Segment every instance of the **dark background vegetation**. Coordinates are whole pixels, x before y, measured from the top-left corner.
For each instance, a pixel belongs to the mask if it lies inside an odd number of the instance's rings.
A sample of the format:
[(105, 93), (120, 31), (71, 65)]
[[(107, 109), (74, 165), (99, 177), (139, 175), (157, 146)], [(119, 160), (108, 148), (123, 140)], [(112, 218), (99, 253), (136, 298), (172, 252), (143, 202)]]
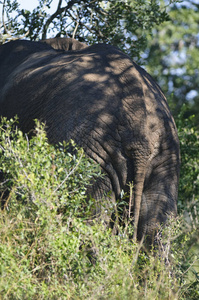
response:
[[(199, 134), (199, 0), (184, 1), (164, 0), (89, 1), (73, 0), (34, 0), (35, 8), (30, 11), (25, 0), (21, 6), (17, 0), (5, 0), (0, 3), (2, 10), (0, 44), (19, 38), (38, 40), (53, 37), (72, 37), (87, 44), (103, 42), (117, 46), (145, 68), (157, 81), (166, 95), (177, 125), (181, 144), (182, 163), (178, 205), (179, 217), (177, 221), (171, 224), (171, 235), (166, 237), (165, 251), (172, 245), (167, 268), (165, 262), (168, 258), (167, 254), (163, 255), (164, 264), (161, 259), (140, 251), (138, 245), (134, 245), (128, 238), (131, 228), (120, 234), (126, 239), (117, 240), (110, 238), (111, 234), (99, 226), (87, 227), (77, 213), (79, 206), (76, 193), (71, 197), (66, 196), (71, 206), (67, 213), (70, 215), (71, 225), (63, 218), (62, 225), (49, 208), (47, 215), (38, 208), (38, 203), (34, 203), (28, 213), (21, 208), (20, 204), (30, 198), (30, 191), (34, 194), (42, 188), (36, 184), (31, 189), (27, 183), (21, 182), (23, 176), (12, 170), (14, 165), (10, 166), (2, 160), (1, 164), (7, 168), (12, 175), (9, 180), (21, 183), (14, 185), (20, 192), (21, 200), (17, 202), (14, 190), (8, 187), (10, 203), (23, 211), (17, 215), (11, 207), (7, 216), (5, 211), (1, 217), (1, 227), (3, 242), (0, 249), (2, 265), (1, 270), (0, 292), (5, 299), (12, 299), (13, 295), (17, 295), (16, 300), (24, 296), (27, 290), (31, 291), (27, 297), (61, 299), (81, 299), (85, 298), (92, 299), (92, 294), (98, 299), (131, 299), (129, 295), (134, 299), (143, 297), (147, 299), (197, 299), (199, 295), (199, 265), (198, 261), (199, 241)], [(78, 185), (77, 190), (84, 194), (84, 188), (80, 188), (88, 180), (81, 181), (79, 174), (74, 183), (68, 182), (68, 187)], [(48, 232), (45, 226), (54, 215), (55, 220)], [(89, 257), (89, 248), (94, 248), (95, 259)], [(33, 182), (39, 170), (30, 170)], [(69, 238), (59, 235), (55, 228), (63, 233), (66, 229)], [(49, 158), (47, 164), (51, 169), (53, 164), (50, 154), (46, 154)], [(85, 168), (85, 161), (80, 169), (89, 169), (88, 177), (92, 175), (93, 169)], [(43, 184), (53, 183), (43, 175)], [(22, 143), (21, 154), (28, 145)], [(6, 276), (12, 278), (5, 287)], [(17, 268), (17, 260), (22, 263)], [(59, 174), (64, 167), (60, 165)], [(61, 185), (63, 178), (61, 179), (57, 186)], [(5, 227), (11, 230), (5, 233)], [(15, 135), (14, 139), (23, 137)], [(53, 235), (58, 237), (54, 242)], [(1, 149), (5, 155), (10, 155)], [(104, 259), (107, 259), (107, 268), (105, 263)], [(31, 179), (24, 175), (29, 182)], [(41, 242), (41, 251), (38, 245)], [(17, 161), (26, 159), (22, 157)], [(0, 188), (5, 189), (5, 184)], [(76, 232), (75, 225), (79, 228)], [(39, 148), (39, 142), (35, 141)]]

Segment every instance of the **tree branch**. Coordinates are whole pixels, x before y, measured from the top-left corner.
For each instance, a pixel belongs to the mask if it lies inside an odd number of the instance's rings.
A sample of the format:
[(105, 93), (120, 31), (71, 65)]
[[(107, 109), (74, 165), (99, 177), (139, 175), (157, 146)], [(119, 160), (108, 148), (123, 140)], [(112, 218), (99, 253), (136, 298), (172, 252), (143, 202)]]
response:
[[(96, 28), (94, 29), (85, 24), (79, 19), (78, 22), (78, 27), (79, 25), (86, 28), (90, 33), (94, 33), (101, 37), (102, 38), (104, 38), (104, 36), (101, 31), (96, 29)], [(69, 11), (69, 15), (72, 20), (77, 23), (77, 21)]]
[(59, 15), (65, 11), (66, 11), (72, 8), (72, 7), (75, 3), (79, 3), (82, 1), (80, 0), (73, 0), (69, 1), (67, 5), (61, 8), (62, 0), (59, 0), (58, 6), (56, 12), (49, 17), (43, 27), (42, 39), (46, 39), (47, 31), (52, 21)]
[(6, 26), (5, 21), (5, 13), (6, 1), (8, 0), (4, 0), (3, 4), (2, 15), (2, 21), (4, 29), (4, 34), (6, 34), (8, 38), (11, 38), (13, 40), (23, 39), (25, 37), (29, 34), (29, 29), (23, 36), (19, 37), (13, 37), (12, 34), (10, 34)]
[(73, 40), (74, 39), (79, 25), (79, 18), (77, 15), (76, 25), (72, 35)]
[(4, 29), (4, 33), (7, 34), (8, 34), (8, 33), (5, 23), (5, 17), (4, 19), (5, 14), (5, 10), (6, 0), (4, 0), (3, 4), (2, 15), (2, 21)]

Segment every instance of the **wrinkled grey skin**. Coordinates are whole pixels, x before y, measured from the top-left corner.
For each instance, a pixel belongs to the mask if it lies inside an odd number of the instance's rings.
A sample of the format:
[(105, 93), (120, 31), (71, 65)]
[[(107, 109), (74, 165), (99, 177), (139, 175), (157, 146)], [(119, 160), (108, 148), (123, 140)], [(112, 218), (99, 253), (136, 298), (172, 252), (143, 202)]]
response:
[(129, 190), (128, 183), (134, 181), (134, 197), (132, 205), (132, 214), (134, 218), (135, 237), (139, 240), (145, 235), (152, 237), (158, 225), (165, 222), (168, 216), (176, 214), (176, 207), (179, 173), (179, 143), (175, 123), (168, 107), (167, 101), (159, 87), (147, 73), (120, 50), (110, 45), (98, 44), (75, 51), (62, 51), (51, 48), (67, 49), (74, 49), (71, 45), (67, 48), (65, 38), (62, 46), (60, 38), (58, 44), (56, 39), (46, 43), (25, 41), (16, 41), (5, 44), (0, 47), (0, 115), (10, 118), (18, 114), (21, 129), (25, 132), (29, 132), (34, 126), (33, 118), (46, 122), (49, 141), (55, 143), (65, 140), (73, 139), (78, 145), (83, 147), (87, 155), (100, 164), (105, 176), (95, 182), (89, 192), (93, 197), (100, 201), (110, 190), (112, 195), (106, 198), (107, 204), (120, 198), (121, 192)]
[(63, 50), (68, 51), (75, 50), (79, 50), (83, 49), (87, 47), (88, 46), (72, 38), (64, 38), (56, 37), (58, 38), (53, 38), (42, 40), (40, 41), (49, 45), (53, 48), (57, 50)]

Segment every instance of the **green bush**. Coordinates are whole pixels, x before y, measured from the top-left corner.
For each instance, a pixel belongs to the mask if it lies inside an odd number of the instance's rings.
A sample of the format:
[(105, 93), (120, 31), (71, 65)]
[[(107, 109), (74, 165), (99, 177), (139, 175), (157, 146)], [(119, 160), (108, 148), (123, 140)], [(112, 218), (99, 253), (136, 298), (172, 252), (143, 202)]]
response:
[(199, 129), (195, 125), (195, 116), (193, 115), (187, 118), (185, 116), (188, 112), (188, 106), (184, 105), (178, 118), (176, 121), (177, 124), (181, 150), (181, 170), (179, 186), (178, 209), (183, 218), (183, 228), (181, 231), (181, 235), (186, 237), (186, 242), (183, 247), (183, 254), (181, 260), (181, 270), (184, 275), (182, 280), (185, 285), (185, 299), (199, 299), (199, 234), (198, 236), (199, 228)]
[[(176, 221), (170, 221), (162, 237), (157, 236), (157, 247), (149, 252), (132, 240), (132, 225), (128, 224), (125, 228), (118, 226), (119, 234), (114, 236), (110, 228), (105, 227), (102, 219), (90, 221), (94, 199), (87, 200), (86, 190), (92, 179), (101, 176), (99, 167), (86, 157), (82, 149), (77, 148), (73, 141), (69, 144), (62, 143), (56, 146), (49, 145), (43, 125), (37, 123), (31, 140), (19, 130), (13, 120), (8, 121), (4, 119), (1, 126), (0, 141), (0, 168), (4, 175), (1, 181), (1, 201), (3, 205), (0, 216), (0, 294), (2, 299), (168, 299), (194, 299), (198, 294), (196, 277), (187, 277), (188, 272), (191, 268), (192, 258), (186, 261), (184, 250), (193, 238), (193, 227), (188, 231), (185, 223), (180, 218)], [(185, 131), (184, 140), (188, 137)], [(185, 208), (185, 201), (181, 200)]]

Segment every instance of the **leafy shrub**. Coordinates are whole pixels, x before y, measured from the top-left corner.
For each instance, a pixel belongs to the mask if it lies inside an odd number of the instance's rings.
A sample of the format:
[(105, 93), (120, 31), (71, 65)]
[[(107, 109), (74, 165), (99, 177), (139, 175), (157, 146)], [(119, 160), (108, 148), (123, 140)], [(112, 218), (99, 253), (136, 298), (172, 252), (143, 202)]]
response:
[[(197, 299), (199, 296), (199, 234), (198, 236), (199, 228), (199, 130), (195, 125), (195, 116), (193, 115), (187, 118), (185, 117), (188, 111), (188, 107), (184, 105), (177, 120), (177, 124), (181, 150), (181, 172), (179, 186), (178, 209), (183, 217), (183, 227), (181, 231), (181, 237), (186, 238), (186, 241), (183, 245), (183, 251), (180, 263), (181, 263), (181, 272), (186, 275), (182, 277), (182, 281), (187, 288), (184, 289), (185, 299)], [(175, 242), (181, 243), (180, 239)]]
[[(90, 160), (86, 158), (82, 149), (77, 149), (72, 140), (70, 144), (62, 143), (55, 147), (49, 144), (44, 129), (44, 125), (40, 124), (36, 121), (35, 135), (29, 140), (27, 135), (23, 136), (21, 131), (17, 127), (13, 128), (13, 120), (9, 120), (6, 125), (2, 126), (1, 135), (1, 153), (0, 162), (5, 181), (0, 189), (4, 190), (4, 185), (9, 191), (10, 196), (7, 201), (14, 201), (14, 205), (9, 205), (9, 209), (16, 209), (15, 205), (19, 205), (23, 202), (30, 206), (29, 211), (38, 212), (34, 207), (36, 207), (42, 214), (41, 207), (42, 202), (44, 209), (49, 208), (54, 211), (65, 208), (65, 214), (69, 215), (74, 214), (77, 209), (79, 214), (89, 206), (85, 201), (86, 197), (86, 187), (94, 175), (99, 176), (101, 170), (97, 166), (92, 164)], [(80, 184), (80, 181), (84, 182), (84, 185)]]
[(0, 234), (1, 238), (0, 249), (0, 294), (3, 299), (178, 299), (194, 299), (197, 295), (196, 280), (185, 277), (191, 266), (189, 261), (185, 264), (185, 250), (192, 237), (192, 231), (182, 230), (182, 220), (175, 221), (171, 220), (161, 238), (157, 236), (157, 247), (150, 252), (145, 251), (136, 243), (132, 239), (132, 224), (124, 228), (119, 226), (119, 235), (114, 235), (110, 228), (104, 226), (103, 219), (89, 222), (94, 199), (87, 200), (86, 189), (93, 177), (101, 176), (99, 167), (92, 163), (90, 159), (86, 158), (82, 149), (78, 149), (73, 142), (69, 144), (62, 143), (57, 146), (49, 145), (43, 125), (37, 123), (34, 131), (35, 135), (30, 140), (18, 129), (13, 120), (8, 121), (4, 119), (1, 126), (0, 161), (1, 170), (4, 174), (1, 181), (1, 199), (3, 206), (0, 215)]

